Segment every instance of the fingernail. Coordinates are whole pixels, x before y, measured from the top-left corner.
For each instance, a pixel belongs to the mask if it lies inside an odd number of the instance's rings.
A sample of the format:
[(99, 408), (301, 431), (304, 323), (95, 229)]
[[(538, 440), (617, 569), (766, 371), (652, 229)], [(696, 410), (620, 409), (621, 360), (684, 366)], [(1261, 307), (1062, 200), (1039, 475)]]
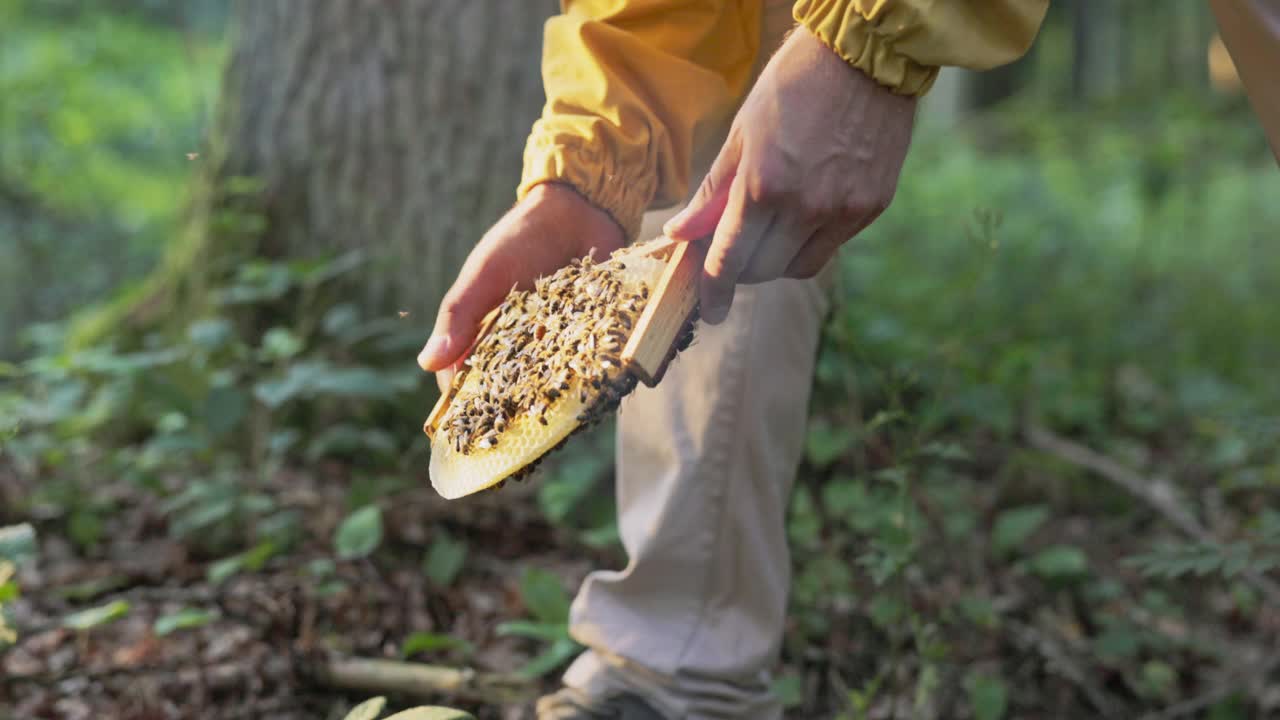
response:
[(445, 369), (436, 373), (436, 379), (441, 392), (444, 392), (451, 386), (455, 371), (451, 369)]
[(431, 337), (418, 357), (418, 363), (422, 369), (430, 371), (434, 366), (438, 364), (439, 356), (447, 349), (448, 341), (447, 336), (438, 336)]

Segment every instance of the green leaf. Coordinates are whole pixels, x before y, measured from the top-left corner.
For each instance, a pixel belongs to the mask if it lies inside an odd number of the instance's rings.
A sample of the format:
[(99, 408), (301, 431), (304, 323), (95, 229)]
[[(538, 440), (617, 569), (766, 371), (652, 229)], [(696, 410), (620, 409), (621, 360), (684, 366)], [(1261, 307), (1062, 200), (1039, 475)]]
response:
[(442, 528), (436, 532), (436, 538), (429, 549), (424, 561), (424, 572), (436, 588), (450, 587), (464, 566), (469, 549), (465, 542), (454, 539), (448, 532)]
[(1088, 561), (1083, 551), (1076, 547), (1064, 545), (1057, 545), (1045, 549), (1037, 554), (1030, 560), (1029, 565), (1032, 571), (1044, 578), (1052, 580), (1061, 580), (1077, 578), (1088, 572)]
[(855, 435), (849, 427), (842, 425), (833, 425), (823, 421), (815, 421), (806, 434), (806, 456), (811, 463), (818, 467), (824, 467), (831, 464), (844, 454), (853, 444), (855, 440)]
[(1254, 555), (1248, 543), (1239, 542), (1226, 544), (1208, 543), (1178, 544), (1163, 543), (1148, 553), (1127, 558), (1125, 563), (1135, 565), (1148, 577), (1176, 578), (1188, 574), (1203, 576), (1219, 572), (1229, 578), (1247, 567), (1264, 568), (1271, 564), (1265, 555)]
[(545, 623), (567, 623), (569, 614), (570, 600), (558, 577), (548, 571), (533, 567), (528, 567), (521, 580), (520, 591), (522, 600), (534, 618)]
[(558, 669), (578, 654), (583, 648), (571, 640), (563, 639), (554, 642), (524, 666), (515, 672), (519, 675), (531, 679), (542, 677)]
[(217, 386), (210, 389), (204, 404), (204, 422), (209, 432), (215, 436), (224, 435), (237, 427), (249, 409), (249, 402), (245, 393), (232, 386)]
[(315, 586), (314, 593), (316, 597), (321, 598), (331, 597), (346, 592), (348, 588), (347, 583), (337, 579), (333, 579)]
[(293, 447), (301, 436), (301, 434), (298, 430), (291, 428), (286, 428), (272, 433), (268, 439), (267, 448), (270, 455), (277, 458), (283, 455)]
[(1007, 710), (1008, 698), (1008, 691), (1002, 677), (973, 672), (966, 677), (965, 684), (969, 700), (971, 713), (976, 720), (1000, 720), (1004, 717)]
[(340, 276), (357, 268), (365, 262), (364, 254), (360, 249), (355, 249), (338, 256), (320, 261), (304, 260), (293, 263), (293, 269), (301, 274), (304, 282), (308, 284), (317, 284)]
[(997, 609), (989, 598), (978, 596), (964, 596), (958, 602), (959, 609), (968, 621), (981, 628), (993, 631), (999, 624), (999, 617)]
[(386, 706), (386, 697), (379, 696), (367, 700), (361, 703), (354, 708), (345, 716), (344, 720), (376, 720)]
[(336, 571), (336, 565), (332, 559), (327, 557), (321, 557), (312, 560), (307, 564), (306, 571), (313, 577), (319, 579), (323, 579), (333, 575)]
[(372, 459), (379, 455), (390, 459), (397, 453), (397, 443), (391, 434), (379, 428), (364, 428), (344, 423), (340, 423), (327, 428), (310, 442), (306, 451), (308, 459), (315, 461), (325, 456), (340, 454), (358, 454), (363, 457)]
[(1006, 555), (1018, 550), (1042, 524), (1048, 519), (1050, 512), (1046, 505), (1034, 505), (1015, 508), (1004, 511), (997, 516), (992, 530), (992, 542), (995, 549), (999, 554)]
[(937, 442), (930, 442), (919, 449), (921, 454), (934, 457), (940, 460), (955, 462), (966, 462), (972, 460), (972, 455), (962, 446), (955, 443)]
[(1237, 692), (1212, 705), (1205, 720), (1248, 720), (1253, 717), (1250, 713), (1247, 703), (1241, 693)]
[(862, 512), (869, 504), (865, 485), (860, 479), (842, 475), (832, 478), (822, 486), (821, 491), (823, 505), (831, 517), (842, 518), (852, 521), (859, 516), (866, 517), (867, 513)]
[(1113, 662), (1118, 664), (1129, 660), (1137, 655), (1141, 649), (1142, 639), (1137, 629), (1127, 622), (1112, 621), (1107, 623), (1104, 630), (1093, 641), (1094, 652), (1105, 662)]
[(202, 627), (218, 619), (220, 615), (216, 612), (197, 609), (184, 609), (174, 613), (162, 616), (155, 621), (153, 628), (155, 634), (164, 637), (177, 631)]
[(100, 351), (90, 350), (75, 356), (74, 361), (77, 366), (85, 370), (110, 375), (126, 375), (172, 364), (183, 358), (185, 354), (182, 349), (160, 349), (129, 354), (117, 355), (108, 351)]
[(1150, 660), (1143, 664), (1141, 673), (1143, 690), (1149, 695), (1167, 700), (1171, 699), (1175, 694), (1178, 681), (1178, 672), (1167, 663), (1159, 660)]
[(791, 674), (785, 674), (776, 678), (772, 685), (773, 692), (786, 710), (801, 706), (804, 700), (802, 679), (799, 675)]
[(599, 550), (611, 548), (621, 548), (620, 530), (616, 521), (609, 521), (600, 526), (583, 531), (579, 536), (580, 540), (589, 547)]
[(62, 625), (67, 628), (75, 630), (84, 631), (113, 622), (126, 616), (130, 609), (130, 604), (122, 600), (118, 600), (105, 605), (71, 614), (63, 618)]
[(264, 357), (270, 360), (286, 360), (298, 354), (303, 348), (303, 342), (291, 330), (281, 327), (275, 327), (267, 331), (262, 338), (261, 350)]
[[(7, 581), (0, 584), (0, 605), (16, 599), (20, 593), (18, 585), (15, 581)], [(0, 578), (5, 570), (0, 567)]]
[(880, 429), (907, 419), (907, 415), (903, 412), (898, 410), (880, 410), (865, 425), (864, 432), (868, 433), (872, 433)]
[(112, 574), (75, 583), (55, 589), (54, 592), (61, 598), (74, 602), (84, 602), (112, 591), (123, 589), (129, 585), (131, 581), (128, 576), (121, 574)]
[(474, 716), (461, 710), (437, 706), (423, 706), (401, 712), (384, 719), (387, 720), (475, 720)]
[(101, 513), (91, 506), (84, 505), (72, 509), (67, 520), (67, 536), (81, 548), (93, 548), (98, 545), (104, 532), (104, 519)]
[(907, 610), (906, 605), (898, 598), (889, 593), (878, 593), (872, 600), (868, 609), (870, 617), (876, 625), (886, 630), (894, 628), (902, 623)]
[(597, 480), (607, 468), (609, 456), (602, 453), (582, 453), (562, 461), (542, 484), (538, 496), (539, 504), (543, 512), (553, 523), (562, 524), (567, 523), (572, 514), (591, 494), (596, 485)]
[(207, 351), (218, 349), (231, 339), (233, 335), (233, 326), (228, 320), (221, 318), (212, 318), (194, 322), (187, 330), (187, 337), (191, 342)]
[(335, 535), (335, 545), (339, 558), (347, 560), (366, 557), (376, 550), (382, 540), (383, 530), (381, 509), (376, 505), (367, 505), (351, 513), (339, 526)]
[(343, 303), (334, 306), (325, 313), (322, 322), (322, 327), (325, 333), (336, 338), (342, 338), (345, 333), (358, 326), (360, 318), (359, 309), (351, 303)]
[(0, 527), (0, 560), (9, 560), (15, 564), (19, 564), (35, 556), (37, 551), (36, 534), (34, 527), (28, 523), (22, 523), (14, 526)]
[(501, 637), (514, 636), (553, 642), (569, 638), (568, 625), (564, 623), (542, 623), (524, 620), (502, 622), (496, 628), (496, 634)]
[(436, 651), (461, 650), (469, 654), (473, 648), (472, 644), (466, 640), (449, 635), (425, 632), (414, 632), (402, 643), (401, 655), (406, 658), (419, 653), (427, 653)]
[(210, 565), (206, 572), (206, 578), (211, 584), (218, 585), (241, 571), (244, 565), (244, 559), (240, 554), (214, 562)]
[(323, 362), (300, 362), (289, 367), (282, 378), (259, 382), (254, 389), (255, 396), (270, 408), (276, 408), (293, 399), (328, 395), (346, 397), (385, 399), (395, 396), (400, 385), (383, 372), (371, 368), (361, 367), (338, 368)]

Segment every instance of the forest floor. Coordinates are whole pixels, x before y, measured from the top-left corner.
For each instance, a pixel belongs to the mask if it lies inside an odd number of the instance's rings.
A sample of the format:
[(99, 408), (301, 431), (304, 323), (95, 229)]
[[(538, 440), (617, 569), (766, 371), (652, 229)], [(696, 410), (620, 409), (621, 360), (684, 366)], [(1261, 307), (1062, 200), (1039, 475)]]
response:
[[(289, 554), (268, 560), (261, 568), (214, 583), (207, 577), (212, 561), (168, 533), (157, 498), (127, 483), (98, 489), (125, 509), (111, 517), (100, 547), (87, 557), (61, 535), (58, 518), (39, 521), (41, 556), (20, 573), (23, 595), (13, 606), (12, 623), (20, 631), (17, 644), (0, 652), (0, 718), (118, 718), (136, 720), (179, 718), (337, 718), (375, 692), (342, 692), (326, 684), (321, 676), (329, 656), (399, 659), (401, 640), (412, 631), (443, 633), (471, 644), (467, 651), (436, 652), (431, 663), (509, 674), (536, 653), (528, 640), (494, 635), (499, 622), (521, 616), (517, 565), (536, 563), (575, 587), (594, 563), (617, 566), (623, 560), (610, 552), (590, 557), (557, 543), (556, 530), (512, 495), (530, 492), (528, 484), (509, 488), (487, 501), (469, 503), (463, 515), (439, 499), (424, 480), (422, 489), (403, 492), (385, 517), (386, 544), (376, 558), (333, 564), (332, 538), (343, 506), (342, 468), (329, 467), (308, 474), (281, 473), (270, 490), (307, 517), (305, 536)], [(466, 572), (445, 592), (434, 592), (421, 568), (421, 554), (401, 552), (425, 544), (427, 529), (445, 523), (470, 545)], [(392, 696), (392, 704), (446, 704), (471, 710), (480, 718), (530, 718), (529, 703), (549, 682), (528, 681), (523, 690), (530, 701), (501, 707), (467, 695)], [(85, 634), (63, 626), (60, 620), (76, 609), (108, 606), (119, 601), (129, 603), (128, 615)], [(161, 636), (154, 621), (193, 608), (210, 608), (215, 618), (204, 625)], [(25, 494), (24, 481), (0, 469), (0, 499)]]
[[(533, 565), (554, 574), (568, 593), (592, 567), (619, 567), (625, 559), (615, 550), (592, 551), (547, 521), (530, 501), (538, 483), (519, 484), (461, 505), (444, 503), (426, 484), (397, 493), (384, 514), (384, 538), (380, 551), (369, 558), (334, 562), (333, 540), (347, 491), (344, 466), (328, 464), (301, 472), (280, 472), (262, 489), (306, 517), (303, 534), (290, 551), (217, 581), (209, 579), (215, 562), (195, 542), (174, 540), (160, 500), (131, 483), (104, 482), (95, 492), (115, 505), (92, 552), (77, 551), (66, 537), (67, 519), (56, 514), (30, 516), (40, 536), (39, 558), (21, 571), (22, 596), (9, 610), (20, 639), (0, 655), (0, 719), (337, 718), (378, 690), (340, 690), (326, 673), (336, 658), (402, 658), (403, 640), (415, 631), (449, 641), (430, 643), (414, 660), (508, 678), (538, 653), (538, 642), (503, 636), (495, 629), (530, 610), (518, 582), (521, 568)], [(993, 661), (1004, 667), (1012, 689), (968, 687), (968, 701), (945, 692), (929, 703), (928, 717), (983, 717), (981, 692), (995, 693), (993, 717), (1131, 717), (1133, 692), (1120, 665), (1108, 669), (1101, 643), (1089, 643), (1089, 618), (1099, 611), (1072, 606), (1075, 601), (1039, 591), (1009, 565), (986, 577), (1003, 617), (998, 633), (948, 637), (959, 664), (971, 669)], [(1267, 684), (1275, 669), (1280, 613), (1264, 609), (1247, 615), (1224, 608), (1200, 617), (1213, 625), (1151, 613), (1134, 603), (1126, 611), (1143, 631), (1166, 639), (1160, 667), (1197, 667), (1211, 683), (1187, 689), (1187, 699), (1141, 718), (1250, 717), (1230, 708), (1237, 693), (1246, 692), (1255, 709), (1280, 706), (1280, 688)], [(845, 619), (820, 643), (785, 651), (785, 674), (794, 680), (788, 720), (836, 717), (918, 718), (920, 688), (927, 678), (928, 643), (911, 650), (917, 659), (900, 663), (903, 683), (891, 671), (877, 702), (849, 709), (861, 695), (839, 678), (881, 661), (888, 651), (869, 625)], [(391, 694), (392, 708), (431, 703), (467, 709), (483, 720), (532, 719), (531, 700), (554, 685), (558, 672), (516, 682), (513, 699), (503, 702), (468, 692)], [(432, 530), (443, 526), (469, 547), (465, 569), (447, 589), (434, 587), (421, 561)], [(959, 562), (954, 573), (929, 577), (930, 598), (918, 601), (923, 615), (936, 616), (968, 580)], [(88, 608), (119, 607), (127, 602), (128, 614), (86, 632), (66, 627), (69, 614)], [(31, 496), (31, 482), (0, 468), (0, 502)], [(202, 621), (169, 633), (158, 630), (157, 619), (191, 613), (198, 607)], [(1010, 711), (1039, 706), (1045, 714)], [(948, 685), (934, 676), (929, 691)], [(1219, 666), (1211, 657), (1234, 657)], [(1203, 715), (1210, 706), (1228, 711)], [(1109, 607), (1127, 605), (1117, 596)], [(1089, 548), (1095, 559), (1106, 550)]]

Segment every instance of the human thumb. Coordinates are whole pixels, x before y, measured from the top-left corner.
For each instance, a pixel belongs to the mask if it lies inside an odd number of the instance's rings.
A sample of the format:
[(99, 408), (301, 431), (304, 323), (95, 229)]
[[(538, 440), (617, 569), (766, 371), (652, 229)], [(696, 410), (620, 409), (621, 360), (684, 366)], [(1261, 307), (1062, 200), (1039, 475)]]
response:
[(713, 233), (728, 202), (729, 192), (736, 174), (740, 155), (739, 144), (732, 138), (721, 150), (688, 206), (665, 224), (663, 230), (665, 236), (674, 240), (691, 241), (707, 236)]
[(442, 301), (432, 335), (418, 356), (418, 363), (423, 370), (437, 372), (455, 365), (469, 350), (479, 331), (482, 320), (489, 311), (500, 304), (507, 290), (495, 282), (493, 278), (464, 267), (463, 272)]

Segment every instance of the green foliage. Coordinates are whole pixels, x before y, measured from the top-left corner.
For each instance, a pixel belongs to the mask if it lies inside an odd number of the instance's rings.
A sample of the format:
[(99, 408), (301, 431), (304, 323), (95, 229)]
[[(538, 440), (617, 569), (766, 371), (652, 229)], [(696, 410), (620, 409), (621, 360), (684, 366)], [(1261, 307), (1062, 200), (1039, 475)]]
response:
[(1006, 716), (1008, 702), (1008, 690), (1003, 680), (998, 676), (987, 675), (975, 672), (968, 675), (965, 682), (971, 712), (975, 720), (1000, 720)]
[(511, 621), (500, 624), (497, 629), (497, 635), (523, 637), (547, 643), (542, 652), (517, 671), (519, 675), (530, 678), (541, 677), (559, 668), (579, 653), (582, 649), (569, 635), (568, 627), (570, 600), (559, 579), (552, 573), (529, 566), (525, 571), (520, 584), (520, 596), (526, 608), (534, 616), (532, 621)]
[(1004, 511), (996, 518), (992, 533), (992, 544), (996, 551), (1002, 554), (1010, 554), (1020, 549), (1027, 540), (1048, 518), (1050, 509), (1042, 505), (1013, 508)]
[(810, 463), (818, 467), (824, 467), (841, 458), (855, 441), (854, 435), (848, 427), (842, 426), (834, 426), (820, 420), (816, 420), (809, 428), (806, 440), (806, 456)]
[[(1107, 118), (1061, 112), (984, 116), (968, 132), (918, 133), (894, 207), (843, 252), (836, 304), (820, 349), (804, 468), (787, 520), (795, 567), (790, 657), (804, 657), (850, 621), (873, 630), (872, 649), (846, 662), (845, 717), (869, 717), (909, 700), (917, 714), (962, 690), (974, 717), (1020, 716), (1037, 709), (1019, 704), (1018, 666), (1005, 658), (970, 674), (956, 671), (955, 648), (977, 650), (996, 638), (1006, 643), (1021, 623), (1056, 638), (1057, 626), (1031, 609), (1070, 599), (1076, 609), (1057, 621), (1099, 628), (1078, 663), (1098, 663), (1122, 678), (1137, 708), (1183, 700), (1195, 664), (1173, 654), (1176, 641), (1116, 610), (1143, 596), (1130, 573), (1117, 573), (1112, 560), (1126, 556), (1152, 587), (1200, 576), (1220, 581), (1213, 587), (1181, 585), (1175, 601), (1136, 610), (1185, 624), (1184, 613), (1203, 617), (1204, 592), (1223, 593), (1246, 571), (1268, 572), (1280, 561), (1273, 508), (1280, 457), (1280, 387), (1268, 358), (1280, 357), (1280, 320), (1267, 297), (1280, 268), (1265, 242), (1280, 228), (1280, 177), (1259, 147), (1227, 149), (1218, 139), (1242, 134), (1221, 108), (1167, 103)], [(1164, 518), (1092, 475), (1022, 446), (1023, 431), (1033, 423), (1073, 437), (1145, 475), (1171, 478), (1175, 497), (1195, 512), (1194, 499), (1219, 492), (1215, 515), (1239, 530), (1217, 543), (1170, 543)], [(1034, 597), (1011, 607), (1004, 593), (1014, 586)], [(1237, 612), (1248, 613), (1257, 597), (1244, 591)]]
[(520, 584), (520, 595), (525, 606), (536, 620), (545, 623), (567, 623), (569, 614), (570, 601), (559, 578), (550, 572), (529, 566), (525, 571)]
[[(96, 547), (114, 507), (84, 491), (83, 482), (105, 470), (166, 497), (161, 505), (171, 534), (207, 555), (228, 557), (208, 570), (218, 582), (236, 573), (259, 568), (269, 557), (289, 550), (301, 529), (297, 511), (282, 509), (258, 483), (287, 463), (343, 458), (384, 470), (405, 459), (409, 444), (420, 442), (419, 421), (378, 427), (377, 417), (405, 417), (430, 401), (413, 401), (424, 375), (410, 364), (386, 371), (387, 357), (402, 358), (407, 339), (420, 340), (413, 328), (398, 321), (364, 320), (357, 306), (330, 298), (330, 284), (359, 265), (359, 256), (347, 255), (331, 259), (246, 263), (223, 279), (238, 301), (249, 302), (250, 288), (271, 290), (233, 314), (199, 316), (172, 333), (145, 337), (140, 348), (126, 350), (110, 345), (74, 351), (52, 333), (46, 351), (11, 367), (0, 379), (0, 434), (5, 458), (22, 473), (47, 479), (29, 502), (45, 502), (66, 510), (68, 535), (83, 549)], [(340, 536), (344, 554), (365, 552), (359, 545), (373, 540), (370, 512), (363, 514)], [(289, 306), (290, 326), (272, 325), (258, 334), (247, 317), (276, 312), (275, 302)], [(363, 502), (376, 502), (392, 485), (379, 486)], [(175, 489), (166, 478), (185, 477)]]
[(338, 557), (347, 560), (367, 557), (378, 547), (382, 540), (383, 530), (381, 509), (375, 505), (369, 505), (354, 511), (338, 526), (335, 537), (335, 549)]
[(80, 631), (87, 631), (111, 623), (124, 617), (129, 613), (131, 606), (127, 601), (117, 600), (107, 604), (70, 614), (63, 618), (62, 625), (69, 629)]
[(802, 678), (797, 675), (784, 675), (776, 678), (772, 685), (772, 690), (784, 708), (788, 709), (800, 707), (804, 701)]
[(154, 632), (159, 636), (165, 636), (178, 631), (202, 627), (218, 619), (219, 615), (216, 611), (187, 608), (158, 618), (153, 625)]
[(1280, 566), (1280, 547), (1272, 538), (1219, 544), (1198, 543), (1184, 544), (1165, 543), (1157, 546), (1149, 552), (1136, 555), (1127, 559), (1129, 563), (1137, 567), (1145, 576), (1158, 578), (1174, 579), (1189, 575), (1200, 577), (1216, 575), (1229, 579), (1237, 576), (1246, 570), (1264, 573)]
[(611, 421), (579, 435), (563, 453), (549, 457), (545, 463), (538, 492), (538, 504), (549, 521), (572, 532), (584, 544), (593, 548), (615, 548), (620, 545), (611, 489), (612, 463), (614, 452), (614, 426)]
[(434, 541), (431, 545), (424, 559), (423, 568), (425, 573), (435, 587), (444, 588), (451, 586), (463, 568), (468, 554), (468, 547), (465, 542), (454, 539), (443, 527), (436, 532)]
[(1031, 558), (1029, 565), (1032, 571), (1048, 580), (1068, 580), (1078, 578), (1086, 574), (1088, 570), (1088, 561), (1083, 551), (1076, 547), (1061, 545), (1055, 545), (1041, 551)]
[(189, 179), (204, 158), (187, 159), (187, 154), (202, 151), (223, 53), (218, 22), (180, 28), (156, 24), (155, 19), (98, 4), (86, 4), (70, 17), (62, 16), (40, 0), (5, 0), (0, 5), (0, 23), (9, 30), (0, 49), (0, 135), (0, 209), (0, 251), (0, 358), (14, 355), (20, 328), (28, 322), (52, 320), (87, 302), (105, 297), (117, 285), (134, 279), (152, 263), (182, 217)]
[(0, 560), (6, 560), (16, 565), (32, 559), (37, 551), (37, 542), (35, 528), (29, 523), (22, 523), (14, 526), (0, 527)]
[(468, 641), (454, 636), (435, 633), (421, 632), (415, 632), (408, 636), (402, 644), (401, 655), (406, 658), (421, 653), (429, 653), (458, 650), (465, 654), (470, 654), (475, 647)]

